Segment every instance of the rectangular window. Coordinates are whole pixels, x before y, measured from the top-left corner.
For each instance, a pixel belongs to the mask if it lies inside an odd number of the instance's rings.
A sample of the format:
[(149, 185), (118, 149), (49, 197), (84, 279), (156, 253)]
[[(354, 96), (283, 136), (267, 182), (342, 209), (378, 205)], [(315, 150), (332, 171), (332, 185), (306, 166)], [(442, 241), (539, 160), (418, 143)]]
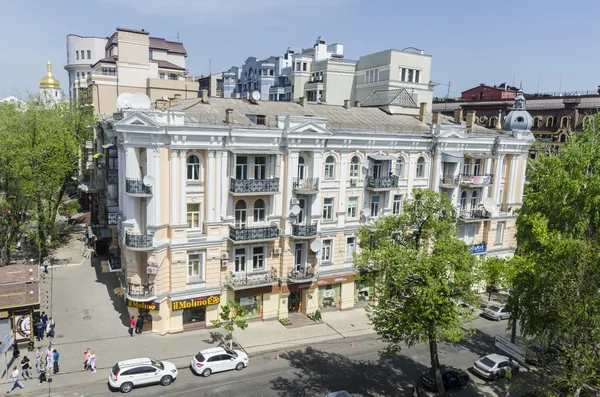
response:
[(350, 169), (349, 174), (350, 172), (350, 178), (359, 178), (359, 170), (360, 164), (357, 162), (352, 162), (350, 165)]
[(272, 69), (269, 70), (269, 75), (272, 76), (274, 76), (274, 70)]
[(402, 68), (401, 71), (401, 81), (406, 81), (406, 69)]
[(348, 197), (347, 216), (349, 218), (355, 218), (357, 217), (358, 209), (358, 196)]
[(170, 73), (169, 72), (168, 79), (171, 80), (178, 80), (178, 76), (176, 74)]
[(301, 70), (306, 71), (307, 71), (307, 64), (305, 61), (302, 66), (304, 68)]
[(248, 157), (246, 156), (236, 156), (236, 179), (241, 179), (243, 180), (248, 178), (247, 171), (248, 173)]
[(331, 162), (332, 163), (326, 163), (325, 166), (325, 179), (331, 180), (334, 179), (335, 169), (335, 163)]
[(416, 70), (415, 73), (415, 81), (413, 82), (417, 83), (420, 83), (420, 76), (421, 72), (418, 70)]
[(366, 83), (371, 83), (379, 81), (378, 74), (378, 69), (371, 69), (373, 70), (368, 70), (366, 73)]
[(356, 252), (356, 237), (348, 237), (346, 243), (345, 259), (352, 259), (353, 257), (354, 252)]
[(398, 158), (396, 161), (396, 168), (395, 172), (397, 177), (400, 178), (404, 178), (404, 159), (402, 158)]
[(301, 62), (296, 62), (296, 71), (300, 71), (301, 69)]
[(256, 115), (256, 124), (259, 125), (266, 125), (266, 116), (264, 115)]
[(76, 58), (78, 61), (79, 57), (79, 52), (77, 49), (76, 54)]
[(469, 160), (469, 162), (465, 161), (465, 163), (463, 165), (463, 174), (466, 175), (470, 176), (471, 174), (471, 164)]
[(334, 198), (324, 198), (323, 211), (323, 220), (333, 220), (333, 210)]
[(161, 72), (160, 74), (159, 72), (159, 78), (161, 79), (165, 79), (165, 73)]
[(79, 80), (80, 78), (80, 72), (76, 72), (76, 79)]
[(495, 236), (494, 245), (502, 245), (504, 236), (505, 222), (498, 222), (497, 225)]
[(481, 175), (481, 159), (476, 159), (476, 160), (473, 166), (473, 174), (474, 176), (478, 176)]
[(252, 251), (252, 267), (254, 271), (264, 270), (265, 266), (265, 262), (264, 247), (260, 246), (262, 247), (254, 247)]
[(199, 228), (201, 227), (200, 222), (200, 204), (197, 203), (193, 204), (189, 204), (188, 202), (187, 207), (187, 221), (188, 227), (194, 229)]
[(266, 157), (255, 157), (254, 175), (254, 179), (266, 179)]
[(246, 270), (246, 250), (243, 248), (239, 248), (235, 250), (234, 265), (234, 271), (237, 272), (245, 272)]
[[(258, 200), (255, 202), (254, 211), (254, 222), (256, 223), (260, 223), (265, 221), (265, 210), (264, 201), (262, 200)], [(258, 203), (261, 202), (260, 204)]]
[(393, 200), (393, 206), (392, 210), (393, 214), (397, 215), (402, 213), (403, 201), (403, 196), (401, 195), (394, 195)]
[(87, 50), (87, 59), (91, 59), (91, 50)]
[(202, 259), (202, 254), (188, 254), (187, 277), (187, 282), (198, 282), (202, 281), (203, 276)]
[(379, 215), (380, 205), (380, 197), (379, 195), (375, 195), (371, 197), (371, 203), (370, 208), (371, 212), (371, 216), (376, 217), (380, 216)]
[(152, 60), (153, 58), (153, 51), (151, 50), (149, 50), (149, 60)]
[(333, 241), (332, 239), (324, 239), (326, 240), (322, 240), (322, 258), (321, 258), (323, 262), (332, 262)]
[(465, 224), (463, 225), (459, 225), (458, 228), (458, 238), (466, 243), (466, 244), (471, 245), (475, 243), (475, 237), (477, 224)]
[(410, 69), (407, 69), (406, 78), (407, 80), (405, 81), (409, 82), (413, 82), (414, 74), (414, 70)]

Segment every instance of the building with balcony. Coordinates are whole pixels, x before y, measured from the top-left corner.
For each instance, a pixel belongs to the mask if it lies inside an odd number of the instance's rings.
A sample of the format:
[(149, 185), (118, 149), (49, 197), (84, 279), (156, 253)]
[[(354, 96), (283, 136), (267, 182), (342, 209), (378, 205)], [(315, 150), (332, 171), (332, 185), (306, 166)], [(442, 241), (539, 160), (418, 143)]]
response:
[(105, 180), (97, 187), (107, 200), (96, 223), (111, 232), (107, 243), (113, 257), (121, 258), (115, 271), (120, 275), (131, 315), (143, 314), (151, 317), (153, 333), (178, 332), (205, 326), (218, 317), (219, 303), (237, 299), (246, 318), (274, 319), (287, 317), (290, 312), (313, 313), (316, 309), (335, 310), (354, 308), (370, 290), (356, 281), (352, 258), (358, 247), (357, 229), (382, 216), (402, 213), (404, 200), (409, 200), (415, 186), (445, 192), (456, 205), (460, 237), (469, 244), (474, 255), (511, 255), (514, 250), (514, 210), (520, 206), (530, 135), (515, 124), (511, 130), (497, 131), (474, 125), (457, 124), (438, 114), (426, 114), (426, 104), (421, 105), (417, 116), (402, 114), (402, 102), (394, 105), (401, 111), (387, 112), (378, 107), (351, 107), (275, 101), (257, 101), (209, 97), (183, 101), (167, 110), (140, 111), (128, 108), (96, 125), (97, 147), (104, 149), (105, 167), (119, 169), (116, 185)]
[(163, 97), (198, 98), (199, 82), (186, 81), (186, 73), (185, 60), (187, 53), (182, 43), (150, 36), (148, 31), (118, 28), (115, 32), (108, 38), (87, 37), (71, 34), (67, 36), (67, 63), (65, 67), (69, 76), (69, 93), (72, 100), (87, 104), (93, 104), (98, 115), (110, 115), (117, 111), (116, 100), (120, 93), (144, 93), (154, 101)]

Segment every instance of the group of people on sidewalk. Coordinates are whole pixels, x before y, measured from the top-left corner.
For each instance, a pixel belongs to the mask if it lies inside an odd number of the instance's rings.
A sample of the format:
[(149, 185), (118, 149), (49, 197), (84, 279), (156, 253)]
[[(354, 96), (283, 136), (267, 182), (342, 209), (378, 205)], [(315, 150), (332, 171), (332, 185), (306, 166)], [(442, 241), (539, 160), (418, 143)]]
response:
[(143, 328), (144, 324), (144, 320), (142, 316), (138, 316), (137, 322), (135, 319), (135, 316), (131, 316), (129, 324), (129, 333), (131, 337), (133, 337), (134, 329), (136, 334), (141, 335), (142, 333)]
[[(39, 346), (36, 352), (36, 369), (40, 383), (40, 385), (48, 381), (47, 373), (51, 372), (55, 374), (59, 373), (59, 361), (60, 355), (56, 349), (52, 349), (49, 345), (44, 354)], [(31, 363), (28, 357), (25, 355), (21, 361), (21, 368), (23, 380), (33, 379), (32, 372)], [(11, 376), (11, 383), (7, 394), (14, 390), (17, 386), (22, 389), (26, 388), (24, 385), (19, 379), (19, 371), (15, 365)]]
[(55, 331), (54, 333), (55, 321), (50, 317), (44, 312), (42, 312), (40, 317), (36, 321), (34, 329), (34, 335), (38, 341), (42, 341), (45, 335), (48, 338), (54, 338)]
[(85, 353), (84, 357), (83, 366), (83, 371), (91, 370), (91, 373), (96, 373), (96, 356), (94, 352), (89, 348), (88, 348)]

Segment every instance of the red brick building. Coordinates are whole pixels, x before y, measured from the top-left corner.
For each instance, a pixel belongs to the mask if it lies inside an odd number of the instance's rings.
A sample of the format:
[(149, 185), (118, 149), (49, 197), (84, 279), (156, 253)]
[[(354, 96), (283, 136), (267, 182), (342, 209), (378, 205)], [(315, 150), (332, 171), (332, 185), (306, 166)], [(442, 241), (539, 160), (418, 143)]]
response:
[(508, 86), (504, 84), (491, 86), (488, 86), (484, 84), (480, 84), (479, 86), (466, 90), (461, 93), (461, 100), (467, 101), (478, 100), (493, 100), (512, 99), (516, 97), (517, 90), (513, 87)]

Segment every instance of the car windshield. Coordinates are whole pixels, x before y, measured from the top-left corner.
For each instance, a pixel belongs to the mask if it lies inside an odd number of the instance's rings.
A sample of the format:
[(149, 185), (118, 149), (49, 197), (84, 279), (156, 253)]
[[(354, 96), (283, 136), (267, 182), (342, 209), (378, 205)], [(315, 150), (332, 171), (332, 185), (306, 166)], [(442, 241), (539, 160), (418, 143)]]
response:
[(238, 357), (238, 355), (235, 351), (228, 349), (224, 349), (227, 353), (235, 357)]
[(118, 365), (119, 364), (115, 364), (112, 368), (112, 374), (115, 375), (119, 373), (120, 369)]
[(206, 360), (204, 356), (203, 357), (202, 353), (198, 353), (195, 357), (195, 359), (199, 362), (204, 362)]
[(153, 366), (160, 369), (160, 370), (164, 370), (164, 366), (162, 362), (151, 358), (150, 360)]
[(500, 307), (496, 306), (489, 306), (489, 308), (488, 309), (494, 312), (499, 312), (501, 310)]
[(496, 362), (487, 357), (483, 357), (480, 361), (482, 364), (490, 368), (494, 368), (496, 364)]

